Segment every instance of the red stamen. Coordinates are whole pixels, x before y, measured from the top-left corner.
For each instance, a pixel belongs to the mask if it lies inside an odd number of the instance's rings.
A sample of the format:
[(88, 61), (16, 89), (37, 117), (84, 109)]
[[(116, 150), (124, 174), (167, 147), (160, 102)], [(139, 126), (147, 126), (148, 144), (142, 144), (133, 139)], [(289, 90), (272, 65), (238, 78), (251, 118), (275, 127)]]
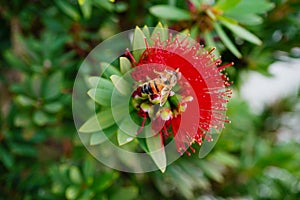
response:
[(128, 56), (129, 56), (129, 57), (133, 63), (135, 65), (131, 67), (133, 67), (137, 66), (137, 63), (135, 59), (131, 53), (128, 48), (125, 50), (125, 55)]
[(221, 71), (226, 68), (234, 65), (234, 62), (232, 62), (227, 64), (226, 64), (217, 68), (219, 69), (217, 70)]
[(143, 115), (143, 120), (140, 128), (139, 129), (136, 134), (137, 135), (142, 132), (143, 129), (146, 121), (147, 120), (147, 116), (145, 115)]
[(216, 48), (217, 47), (213, 47), (208, 53), (208, 54), (212, 54), (213, 52)]

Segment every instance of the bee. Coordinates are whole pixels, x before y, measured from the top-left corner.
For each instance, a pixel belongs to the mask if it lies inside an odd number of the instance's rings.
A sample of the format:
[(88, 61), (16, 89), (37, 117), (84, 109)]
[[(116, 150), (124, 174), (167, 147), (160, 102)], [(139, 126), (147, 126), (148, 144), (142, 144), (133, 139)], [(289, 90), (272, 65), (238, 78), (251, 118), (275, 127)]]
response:
[(169, 95), (170, 95), (172, 88), (176, 85), (178, 80), (179, 80), (181, 75), (179, 72), (179, 67), (176, 71), (166, 70), (165, 68), (164, 72), (156, 72), (155, 70), (155, 73), (159, 74), (159, 77), (142, 84), (141, 87), (141, 92), (144, 94), (152, 95), (155, 94), (159, 94), (160, 98), (160, 106), (163, 106), (167, 100)]

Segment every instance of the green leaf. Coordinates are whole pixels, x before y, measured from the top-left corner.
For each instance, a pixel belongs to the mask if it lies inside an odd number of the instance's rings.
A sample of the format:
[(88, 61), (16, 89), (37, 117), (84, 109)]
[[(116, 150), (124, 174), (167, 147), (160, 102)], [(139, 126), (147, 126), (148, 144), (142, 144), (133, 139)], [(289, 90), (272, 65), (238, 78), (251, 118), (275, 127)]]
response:
[(115, 12), (121, 13), (126, 11), (127, 9), (128, 11), (128, 3), (124, 2), (115, 2), (114, 7), (115, 5)]
[(64, 13), (64, 14), (68, 15), (71, 18), (76, 21), (79, 19), (80, 19), (80, 15), (77, 9), (73, 7), (70, 3), (67, 2), (69, 1), (55, 0), (55, 2), (59, 9), (60, 8)]
[(42, 91), (42, 87), (43, 81), (42, 77), (36, 74), (36, 76), (35, 74), (32, 78), (31, 76), (31, 86), (32, 94), (36, 97), (41, 97)]
[(136, 125), (135, 122), (134, 123), (130, 117), (126, 118), (120, 123), (117, 137), (118, 141), (118, 142), (120, 146), (125, 144), (133, 140), (134, 138), (133, 136), (136, 134), (139, 128), (140, 127)]
[(133, 51), (132, 53), (136, 61), (139, 62), (140, 57), (146, 48), (145, 40), (146, 38), (142, 30), (137, 26), (136, 27), (134, 33), (132, 45)]
[(131, 136), (127, 134), (127, 133), (120, 129), (118, 129), (117, 136), (118, 144), (121, 146), (128, 143), (129, 142), (131, 142), (134, 138)]
[(261, 14), (265, 13), (273, 8), (275, 4), (266, 0), (250, 0), (252, 1), (246, 0), (242, 0), (241, 2), (234, 7), (231, 8), (226, 11), (226, 14), (231, 13), (236, 13), (240, 15), (243, 15), (251, 13)]
[(173, 20), (190, 20), (192, 19), (190, 13), (186, 10), (181, 9), (173, 6), (165, 5), (155, 5), (150, 8), (150, 13), (159, 18)]
[(92, 88), (94, 89), (90, 89), (87, 93), (95, 102), (101, 105), (106, 106), (110, 106), (111, 104), (112, 92), (114, 91), (102, 88)]
[(24, 61), (21, 61), (23, 60), (19, 58), (11, 51), (13, 50), (6, 50), (8, 51), (4, 51), (3, 56), (8, 63), (15, 68), (16, 68), (25, 72), (28, 70), (28, 66), (27, 68), (26, 65)]
[(224, 11), (225, 11), (232, 8), (233, 7), (234, 7), (238, 4), (239, 4), (241, 0), (220, 0), (215, 4), (214, 8)]
[(68, 187), (67, 188), (65, 192), (65, 195), (66, 199), (71, 200), (76, 199), (78, 197), (80, 190), (79, 186), (74, 186), (72, 185)]
[(131, 118), (132, 117), (127, 117), (129, 118), (125, 118), (119, 125), (119, 128), (126, 132), (129, 135), (135, 135), (136, 131), (140, 128), (139, 127)]
[(146, 134), (147, 135), (146, 142), (149, 151), (148, 154), (150, 155), (154, 162), (161, 171), (163, 173), (165, 172), (166, 168), (166, 156), (164, 147), (162, 143), (163, 142), (161, 139), (160, 134), (156, 134), (155, 136), (151, 136)]
[(224, 31), (220, 25), (216, 22), (214, 23), (214, 27), (217, 33), (226, 47), (238, 58), (241, 58), (242, 56), (241, 54), (229, 38)]
[(13, 155), (4, 148), (1, 145), (0, 147), (0, 159), (4, 166), (8, 169), (12, 168), (14, 164), (14, 159)]
[(78, 3), (81, 7), (85, 2), (85, 0), (77, 0)]
[(31, 120), (31, 114), (30, 114), (26, 112), (22, 112), (24, 113), (19, 113), (14, 119), (14, 124), (19, 127), (24, 127), (28, 126), (32, 123)]
[(40, 110), (36, 111), (33, 115), (33, 120), (37, 125), (42, 126), (48, 123), (50, 120), (47, 114)]
[(25, 156), (36, 157), (37, 155), (37, 150), (36, 148), (32, 148), (32, 144), (28, 143), (24, 143), (18, 142), (19, 143), (14, 142), (10, 143), (10, 145), (11, 153), (15, 155), (17, 158), (17, 155), (21, 156)]
[(59, 102), (55, 102), (53, 103), (49, 103), (44, 106), (45, 111), (47, 111), (51, 113), (55, 113), (59, 111), (63, 108), (63, 104), (62, 104)]
[(131, 70), (132, 66), (131, 67), (131, 63), (129, 59), (125, 57), (120, 57), (120, 70), (122, 74), (124, 74)]
[(20, 104), (20, 105), (26, 107), (35, 105), (34, 104), (34, 100), (26, 96), (22, 95), (18, 95), (16, 98), (16, 102)]
[(250, 32), (242, 27), (236, 24), (230, 23), (224, 20), (220, 20), (220, 22), (234, 33), (241, 38), (242, 38), (252, 43), (257, 45), (261, 45), (262, 43), (262, 41), (260, 39)]
[(126, 200), (133, 200), (138, 198), (138, 188), (134, 186), (131, 186), (127, 187), (123, 187), (119, 189), (114, 193), (113, 194), (110, 198), (112, 200), (121, 200), (119, 199)]
[(236, 157), (228, 153), (222, 151), (218, 151), (212, 155), (211, 158), (215, 159), (219, 162), (224, 164), (230, 167), (238, 167), (240, 163), (239, 164), (239, 159)]
[(185, 160), (178, 163), (178, 164), (180, 167), (189, 178), (193, 183), (195, 185), (197, 185), (201, 187), (202, 188), (209, 188), (209, 183), (208, 181), (202, 172), (197, 165), (196, 166), (194, 162), (189, 162), (189, 160)]
[(94, 161), (92, 159), (88, 158), (87, 157), (84, 161), (82, 169), (83, 170), (83, 174), (88, 185), (92, 184), (93, 182), (95, 168)]
[(154, 29), (152, 33), (151, 38), (155, 38), (159, 37), (160, 41), (166, 41), (168, 38), (168, 29), (167, 29), (159, 22)]
[(89, 83), (92, 88), (100, 88), (111, 89), (111, 91), (114, 87), (111, 81), (107, 79), (100, 77), (92, 76), (88, 78)]
[(92, 13), (92, 4), (91, 0), (86, 0), (82, 1), (82, 0), (81, 1), (79, 4), (82, 12), (85, 19), (89, 19)]
[(210, 131), (209, 136), (211, 137), (211, 141), (205, 140), (204, 141), (201, 146), (199, 152), (199, 158), (204, 158), (207, 154), (211, 152), (212, 148), (213, 149), (217, 142), (219, 138), (221, 133), (218, 130), (214, 129)]
[(147, 25), (143, 25), (145, 26), (142, 28), (142, 30), (146, 38), (149, 39), (150, 37), (150, 33), (149, 29)]
[(112, 171), (108, 172), (102, 172), (97, 178), (94, 185), (98, 186), (97, 187), (96, 190), (98, 191), (102, 191), (110, 187), (115, 181), (115, 180), (118, 176), (118, 174), (114, 172), (110, 172)]
[(190, 36), (194, 39), (196, 40), (199, 34), (199, 29), (197, 25), (196, 25), (192, 26), (192, 27), (190, 31)]
[(85, 133), (89, 133), (99, 131), (109, 127), (116, 123), (115, 122), (115, 121), (110, 108), (109, 108), (99, 112), (98, 114), (91, 117), (79, 128), (79, 132)]
[(108, 139), (106, 135), (102, 132), (100, 131), (101, 132), (93, 133), (90, 139), (90, 144), (91, 146), (100, 144), (107, 140)]
[(110, 78), (111, 75), (116, 75), (120, 76), (122, 75), (119, 70), (115, 67), (111, 65), (110, 64), (105, 62), (101, 62), (100, 65), (100, 69), (103, 76), (107, 78)]
[(98, 7), (106, 9), (108, 11), (113, 11), (114, 9), (114, 5), (110, 2), (112, 1), (106, 0), (94, 0), (93, 3)]
[(46, 80), (45, 87), (43, 93), (44, 91), (44, 98), (48, 100), (48, 99), (52, 99), (60, 95), (61, 94), (61, 90), (63, 79), (63, 75), (61, 71), (60, 71), (53, 74)]
[(126, 82), (128, 81), (124, 81), (126, 80), (116, 75), (112, 75), (110, 78), (112, 81), (116, 89), (117, 89), (119, 93), (126, 96), (127, 95), (131, 92), (130, 91), (131, 86)]
[(211, 163), (206, 161), (202, 162), (202, 160), (198, 160), (197, 163), (201, 168), (206, 175), (210, 178), (220, 183), (223, 182), (224, 178), (221, 173), (221, 171), (217, 168), (219, 167), (214, 164), (216, 163)]
[(86, 188), (79, 197), (78, 199), (81, 200), (90, 200), (95, 199), (95, 195), (96, 191), (92, 190), (93, 189)]
[(70, 169), (70, 179), (73, 183), (77, 184), (81, 184), (82, 180), (82, 176), (80, 171), (78, 167), (74, 166), (71, 166)]
[(105, 129), (105, 130), (94, 133), (92, 135), (90, 139), (90, 145), (97, 145), (102, 143), (107, 140), (109, 140), (107, 139), (117, 131), (118, 127), (117, 125), (114, 125), (110, 127)]
[(176, 165), (177, 166), (171, 166), (169, 170), (168, 169), (168, 173), (170, 173), (180, 193), (186, 197), (186, 199), (194, 199), (193, 196), (193, 186), (194, 182), (180, 167)]
[(224, 14), (224, 16), (235, 19), (237, 21), (241, 23), (241, 24), (250, 25), (257, 25), (262, 23), (263, 21), (263, 19), (259, 16), (255, 14), (249, 13), (250, 14), (245, 14), (241, 15), (236, 13), (227, 13), (229, 14)]

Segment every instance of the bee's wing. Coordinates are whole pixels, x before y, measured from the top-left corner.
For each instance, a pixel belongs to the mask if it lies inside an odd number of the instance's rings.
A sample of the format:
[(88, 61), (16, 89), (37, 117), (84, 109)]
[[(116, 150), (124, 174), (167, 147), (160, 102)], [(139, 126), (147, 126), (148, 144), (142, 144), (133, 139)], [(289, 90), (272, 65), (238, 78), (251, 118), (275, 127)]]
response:
[(171, 89), (170, 87), (164, 87), (161, 92), (160, 95), (160, 106), (163, 106), (167, 100), (170, 93)]

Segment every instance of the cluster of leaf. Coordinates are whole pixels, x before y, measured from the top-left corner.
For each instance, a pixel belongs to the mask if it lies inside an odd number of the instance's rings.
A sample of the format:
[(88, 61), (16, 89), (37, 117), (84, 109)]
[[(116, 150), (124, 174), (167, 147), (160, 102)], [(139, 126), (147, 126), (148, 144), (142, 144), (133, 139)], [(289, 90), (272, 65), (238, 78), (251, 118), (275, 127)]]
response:
[[(164, 199), (223, 198), (286, 199), (299, 199), (300, 168), (299, 145), (296, 141), (278, 142), (278, 133), (280, 129), (287, 128), (292, 116), (299, 116), (299, 95), (293, 101), (287, 99), (269, 107), (260, 115), (253, 115), (246, 102), (242, 102), (238, 96), (229, 104), (228, 114), (232, 122), (226, 126), (214, 150), (204, 159), (185, 156), (168, 167), (163, 175), (159, 172), (136, 175), (118, 172), (107, 168), (91, 158), (77, 137), (74, 127), (71, 110), (71, 94), (73, 82), (79, 65), (92, 48), (102, 40), (121, 31), (140, 25), (154, 26), (158, 20), (154, 15), (165, 19), (169, 18), (158, 13), (154, 10), (170, 4), (172, 11), (163, 13), (180, 17), (183, 11), (190, 13), (185, 1), (162, 0), (158, 1), (120, 1), (116, 2), (105, 0), (69, 0), (53, 1), (12, 0), (14, 1), (0, 1), (0, 87), (1, 91), (0, 100), (1, 107), (0, 124), (0, 191), (2, 199), (126, 199)], [(225, 62), (234, 60), (236, 65), (228, 71), (233, 80), (238, 80), (242, 67), (266, 73), (269, 65), (276, 59), (276, 51), (283, 51), (294, 57), (299, 57), (299, 52), (293, 47), (299, 47), (299, 13), (300, 3), (294, 0), (273, 0), (274, 9), (269, 10), (272, 6), (271, 1), (219, 1), (209, 7), (218, 7), (224, 13), (201, 13), (219, 26), (242, 55), (241, 59), (234, 58), (224, 40), (214, 27), (210, 31), (211, 36), (222, 54), (222, 58)], [(177, 27), (181, 30), (188, 29), (192, 36), (200, 35), (200, 41), (206, 40), (203, 30), (196, 26), (188, 13), (184, 20), (172, 19), (165, 21), (170, 27)], [(256, 46), (241, 40), (244, 30), (257, 36), (263, 42), (261, 46)], [(232, 31), (225, 23), (239, 27)], [(240, 9), (246, 3), (250, 4), (246, 10)], [(196, 5), (206, 1), (192, 1)], [(238, 81), (234, 81), (234, 86), (238, 87)]]
[[(221, 40), (223, 45), (233, 53), (237, 57), (241, 59), (242, 55), (230, 38), (224, 30), (223, 27), (225, 27), (232, 33), (241, 39), (245, 40), (257, 45), (261, 45), (262, 41), (246, 29), (239, 25), (239, 23), (246, 25), (257, 25), (262, 23), (262, 18), (258, 15), (265, 13), (273, 7), (273, 4), (266, 1), (262, 1), (258, 0), (254, 1), (240, 0), (231, 0), (227, 1), (223, 0), (216, 1), (212, 6), (208, 1), (194, 0), (190, 1), (189, 10), (184, 10), (171, 5), (156, 5), (150, 8), (150, 12), (159, 18), (178, 21), (185, 20), (187, 24), (187, 28), (193, 38), (197, 39), (198, 37), (202, 37), (207, 48), (218, 47), (218, 51), (224, 49), (220, 46), (219, 42), (214, 39), (217, 36)], [(217, 53), (218, 56), (221, 53)]]
[(209, 50), (213, 47), (218, 47), (214, 52), (218, 56), (222, 55), (222, 60), (226, 62), (230, 62), (234, 61), (236, 70), (228, 70), (231, 79), (237, 84), (240, 82), (239, 77), (240, 69), (249, 69), (258, 71), (264, 74), (268, 74), (268, 67), (276, 60), (282, 59), (278, 55), (278, 51), (282, 51), (286, 54), (295, 57), (299, 57), (299, 53), (297, 49), (299, 45), (299, 15), (300, 2), (292, 0), (277, 0), (271, 1), (265, 0), (261, 1), (233, 0), (206, 1), (204, 0), (191, 0), (187, 2), (164, 1), (159, 4), (148, 5), (150, 13), (168, 24), (170, 28), (177, 30), (188, 32), (194, 38), (198, 40)]

